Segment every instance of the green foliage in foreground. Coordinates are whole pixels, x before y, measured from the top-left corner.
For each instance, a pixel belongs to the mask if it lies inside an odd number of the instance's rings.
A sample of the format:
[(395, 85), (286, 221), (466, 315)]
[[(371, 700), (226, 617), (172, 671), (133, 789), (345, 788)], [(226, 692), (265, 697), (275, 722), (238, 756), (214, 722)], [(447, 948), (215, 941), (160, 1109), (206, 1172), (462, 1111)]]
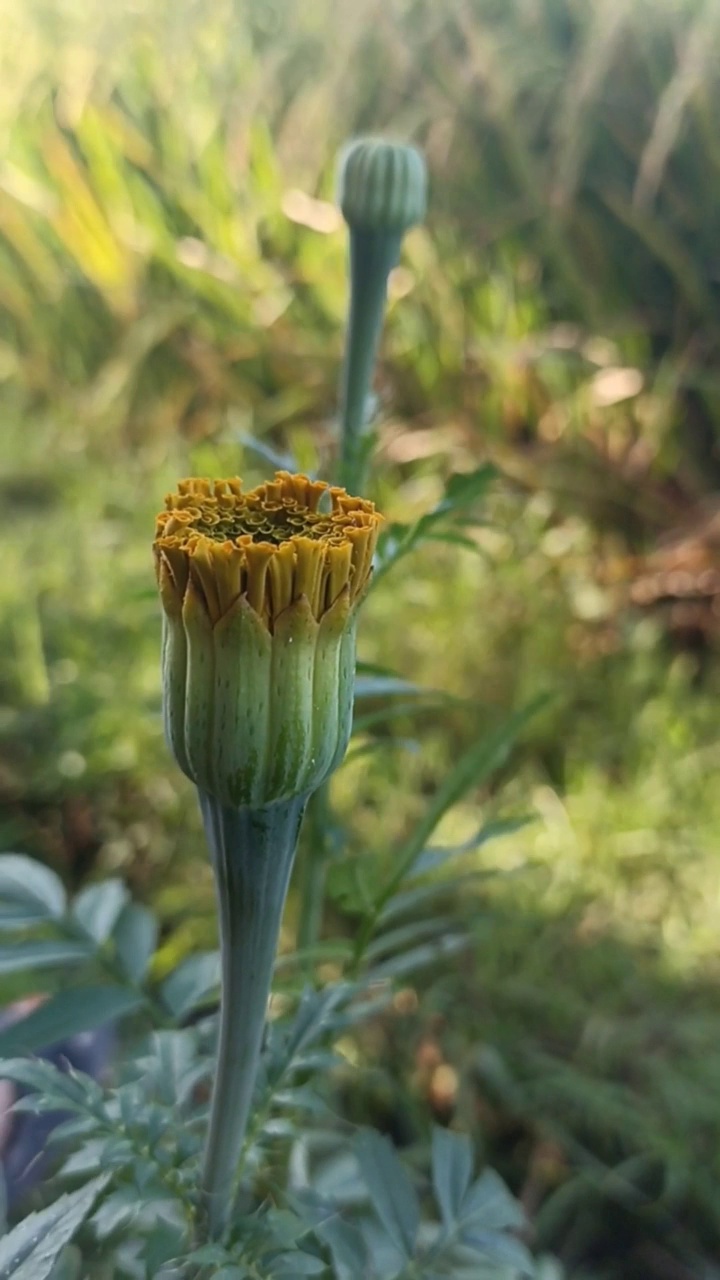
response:
[[(0, 931), (9, 939), (0, 956), (0, 970), (28, 975), (53, 968), (61, 988), (29, 1016), (0, 1033), (3, 1077), (24, 1087), (14, 1110), (66, 1115), (51, 1139), (52, 1149), (66, 1156), (57, 1175), (63, 1184), (87, 1178), (85, 1186), (17, 1225), (0, 1243), (0, 1275), (6, 1280), (43, 1280), (81, 1273), (64, 1249), (85, 1223), (84, 1274), (141, 1280), (187, 1275), (261, 1279), (285, 1276), (383, 1277), (488, 1276), (488, 1280), (541, 1275), (514, 1231), (523, 1227), (524, 1215), (498, 1177), (487, 1170), (475, 1182), (470, 1141), (439, 1129), (433, 1135), (430, 1176), (435, 1198), (435, 1213), (421, 1212), (420, 1167), (411, 1178), (386, 1139), (369, 1130), (359, 1136), (332, 1111), (337, 1077), (348, 1069), (336, 1046), (392, 1000), (392, 983), (469, 945), (459, 930), (448, 937), (442, 917), (409, 918), (411, 905), (429, 908), (444, 889), (428, 880), (424, 845), (445, 808), (483, 775), (512, 743), (512, 729), (469, 753), (401, 858), (392, 882), (370, 901), (347, 962), (349, 981), (337, 981), (323, 992), (297, 991), (291, 974), (307, 967), (307, 955), (284, 956), (285, 980), (275, 992), (288, 1011), (270, 1024), (249, 1138), (244, 1153), (232, 1238), (224, 1246), (194, 1248), (198, 1161), (207, 1122), (207, 1090), (213, 1067), (214, 1022), (203, 1011), (218, 992), (218, 956), (196, 952), (158, 982), (153, 975), (158, 924), (149, 909), (133, 904), (117, 879), (95, 883), (70, 902), (54, 872), (17, 854), (0, 857)], [(108, 1090), (80, 1073), (27, 1057), (13, 1058), (134, 1013), (136, 1052), (121, 1063), (121, 1082)], [(66, 987), (66, 972), (74, 972), (73, 988)]]

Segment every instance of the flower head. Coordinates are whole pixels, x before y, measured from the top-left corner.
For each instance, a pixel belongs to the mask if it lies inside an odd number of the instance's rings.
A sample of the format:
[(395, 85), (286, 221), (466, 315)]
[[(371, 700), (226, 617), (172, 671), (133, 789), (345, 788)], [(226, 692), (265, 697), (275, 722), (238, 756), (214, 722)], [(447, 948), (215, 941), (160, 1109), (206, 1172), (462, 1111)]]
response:
[[(349, 609), (358, 602), (368, 583), (380, 519), (372, 503), (302, 475), (278, 472), (274, 480), (244, 493), (240, 479), (217, 480), (191, 479), (179, 482), (177, 493), (167, 495), (166, 510), (157, 517), (155, 547), (159, 583), (166, 611), (179, 610), (188, 589), (194, 591), (214, 626), (242, 596), (272, 633), (282, 612), (304, 596), (317, 622), (343, 597)], [(325, 493), (331, 498), (331, 510), (326, 513), (318, 509)]]
[(163, 655), (165, 735), (181, 768), (207, 793), (236, 806), (267, 804), (315, 789), (343, 757), (350, 729), (356, 609), (368, 585), (380, 520), (372, 503), (303, 476), (278, 471), (274, 480), (244, 493), (240, 480), (182, 480), (157, 519), (154, 553), (165, 622)]

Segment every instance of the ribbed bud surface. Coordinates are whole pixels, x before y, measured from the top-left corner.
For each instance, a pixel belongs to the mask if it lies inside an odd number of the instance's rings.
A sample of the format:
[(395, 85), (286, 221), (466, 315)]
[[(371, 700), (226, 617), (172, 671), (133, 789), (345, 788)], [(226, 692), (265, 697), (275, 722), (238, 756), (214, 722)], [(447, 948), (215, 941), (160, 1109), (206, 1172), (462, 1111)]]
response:
[(400, 233), (422, 220), (425, 214), (427, 197), (427, 183), (425, 163), (421, 153), (414, 147), (376, 139), (362, 139), (350, 144), (341, 157), (338, 183), (340, 208), (350, 228), (366, 231)]

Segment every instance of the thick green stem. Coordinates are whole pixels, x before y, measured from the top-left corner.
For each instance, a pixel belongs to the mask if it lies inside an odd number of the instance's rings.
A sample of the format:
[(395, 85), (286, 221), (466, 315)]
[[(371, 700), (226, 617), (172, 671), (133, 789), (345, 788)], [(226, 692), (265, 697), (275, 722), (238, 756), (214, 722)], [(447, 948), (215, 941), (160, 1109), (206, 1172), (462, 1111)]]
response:
[(341, 437), (339, 483), (352, 492), (362, 491), (364, 463), (363, 436), (368, 417), (367, 405), (385, 312), (388, 276), (400, 257), (401, 233), (350, 229), (350, 272), (351, 296), (341, 393), (340, 425)]
[(222, 995), (216, 1072), (202, 1175), (201, 1188), (207, 1236), (218, 1240), (225, 1234), (232, 1205), (236, 1171), (250, 1113), (261, 1048), (280, 925), (306, 797), (259, 808), (229, 808), (201, 791), (200, 803), (215, 873), (220, 925), (222, 972)]

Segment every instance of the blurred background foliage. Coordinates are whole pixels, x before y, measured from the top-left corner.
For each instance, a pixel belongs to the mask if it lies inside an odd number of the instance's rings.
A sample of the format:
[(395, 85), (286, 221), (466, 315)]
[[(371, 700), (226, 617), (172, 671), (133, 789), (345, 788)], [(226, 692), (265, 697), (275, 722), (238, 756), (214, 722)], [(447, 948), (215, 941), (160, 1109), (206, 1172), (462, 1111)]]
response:
[(39, 855), (77, 885), (96, 870), (120, 872), (174, 924), (173, 948), (213, 945), (213, 899), (190, 788), (169, 764), (159, 726), (158, 621), (148, 546), (154, 511), (178, 474), (239, 471), (254, 481), (279, 457), (320, 471), (329, 464), (345, 302), (345, 233), (332, 202), (334, 154), (349, 135), (376, 130), (417, 141), (429, 158), (432, 198), (428, 226), (412, 231), (394, 277), (378, 388), (381, 414), (374, 495), (393, 520), (412, 520), (439, 500), (447, 477), (491, 459), (501, 471), (466, 547), (429, 544), (372, 595), (362, 631), (362, 658), (459, 700), (404, 708), (368, 727), (334, 785), (339, 854), (330, 875), (328, 929), (347, 930), (353, 861), (401, 836), (480, 723), (493, 723), (540, 691), (552, 694), (500, 779), (451, 811), (441, 835), (456, 844), (494, 814), (531, 816), (530, 824), (470, 857), (494, 871), (475, 900), (477, 955), (399, 991), (395, 1009), (352, 1051), (376, 1071), (372, 1107), (402, 1141), (402, 1098), (473, 1125), (527, 1207), (541, 1245), (560, 1254), (574, 1277), (709, 1277), (720, 1250), (720, 1024), (716, 940), (720, 895), (717, 703), (720, 608), (720, 134), (720, 7), (712, 0), (364, 0), (348, 7), (328, 0), (139, 0), (117, 7), (90, 0), (0, 0), (0, 493), (3, 515), (0, 633), (0, 832), (3, 846)]

